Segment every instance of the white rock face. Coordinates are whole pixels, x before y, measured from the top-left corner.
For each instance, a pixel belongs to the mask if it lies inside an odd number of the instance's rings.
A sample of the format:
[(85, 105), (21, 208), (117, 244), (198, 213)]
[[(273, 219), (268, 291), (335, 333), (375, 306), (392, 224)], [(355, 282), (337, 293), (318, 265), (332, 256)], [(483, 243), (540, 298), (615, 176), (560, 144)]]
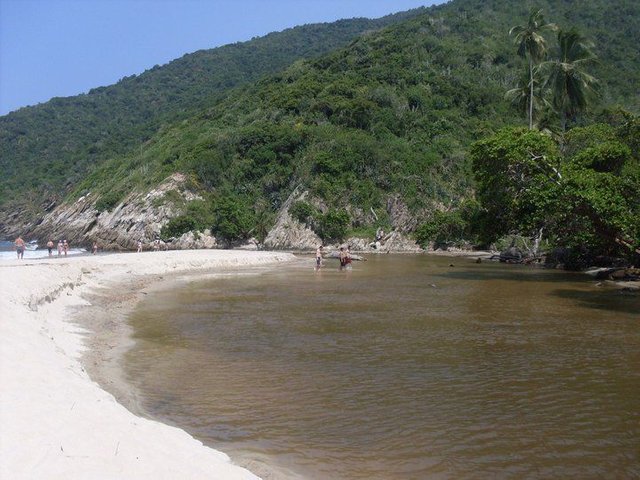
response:
[(407, 233), (413, 231), (417, 225), (417, 217), (411, 213), (405, 203), (401, 200), (400, 196), (396, 194), (387, 200), (387, 211), (390, 217), (392, 226), (394, 230), (403, 233)]
[(42, 241), (62, 239), (68, 239), (72, 246), (87, 245), (97, 241), (101, 249), (117, 250), (136, 249), (138, 241), (142, 241), (146, 249), (159, 235), (161, 229), (171, 218), (179, 213), (171, 202), (164, 202), (160, 199), (171, 191), (176, 191), (187, 201), (198, 199), (196, 195), (183, 188), (186, 178), (183, 174), (175, 173), (156, 188), (146, 193), (133, 193), (110, 211), (97, 212), (94, 205), (97, 198), (90, 193), (82, 197), (70, 205), (61, 205), (45, 216), (40, 224), (29, 232), (29, 236), (35, 237)]
[[(72, 247), (89, 246), (96, 242), (101, 250), (136, 250), (138, 241), (142, 242), (144, 250), (206, 249), (229, 247), (225, 244), (221, 244), (209, 230), (202, 232), (189, 232), (166, 242), (158, 241), (162, 227), (172, 218), (181, 213), (174, 203), (163, 198), (169, 193), (174, 191), (186, 202), (202, 198), (185, 188), (186, 178), (183, 174), (175, 173), (154, 189), (145, 193), (132, 193), (110, 211), (98, 212), (95, 208), (97, 197), (90, 193), (82, 197), (72, 204), (61, 205), (46, 215), (39, 224), (26, 230), (27, 238), (37, 238), (43, 245), (48, 240), (68, 239)], [(295, 201), (305, 200), (310, 192), (295, 189), (281, 208), (273, 227), (262, 245), (255, 239), (251, 239), (241, 245), (233, 245), (235, 249), (254, 250), (260, 249), (314, 251), (323, 240), (313, 230), (290, 215), (289, 209)], [(418, 252), (422, 250), (406, 235), (416, 227), (416, 219), (398, 196), (388, 198), (387, 207), (393, 230), (377, 243), (375, 238), (350, 238), (341, 243), (351, 245), (353, 251), (368, 252)], [(372, 221), (355, 207), (349, 212), (352, 217), (359, 211), (360, 220)], [(311, 199), (322, 212), (328, 208), (317, 199)]]
[(299, 192), (297, 188), (289, 197), (283, 205), (278, 215), (275, 226), (269, 232), (264, 242), (265, 248), (270, 249), (314, 250), (323, 242), (320, 238), (314, 231), (290, 216), (288, 211), (292, 204), (296, 201), (302, 200), (306, 197), (308, 192)]
[(218, 246), (215, 238), (208, 229), (203, 232), (195, 232), (191, 231), (184, 234), (177, 239), (166, 244), (167, 248), (174, 249), (208, 249), (215, 248)]
[(269, 233), (263, 245), (268, 249), (283, 249), (306, 250), (314, 250), (323, 242), (315, 232), (291, 217), (288, 213), (280, 216), (276, 225)]

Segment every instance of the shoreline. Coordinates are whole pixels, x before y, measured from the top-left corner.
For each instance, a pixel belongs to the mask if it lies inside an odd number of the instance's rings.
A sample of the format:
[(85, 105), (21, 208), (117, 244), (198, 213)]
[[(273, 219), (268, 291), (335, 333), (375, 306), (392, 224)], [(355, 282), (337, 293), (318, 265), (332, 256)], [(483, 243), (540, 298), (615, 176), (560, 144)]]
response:
[(293, 261), (296, 257), (288, 253), (214, 250), (131, 253), (73, 257), (52, 261), (45, 259), (2, 262), (0, 266), (0, 381), (4, 390), (0, 402), (0, 422), (3, 426), (0, 442), (0, 478), (145, 478), (154, 479), (195, 478), (256, 479), (254, 474), (232, 463), (227, 455), (205, 446), (183, 430), (138, 415), (142, 413), (131, 387), (123, 379), (118, 365), (120, 357), (133, 343), (126, 317), (144, 294), (173, 282), (194, 279), (201, 276)]

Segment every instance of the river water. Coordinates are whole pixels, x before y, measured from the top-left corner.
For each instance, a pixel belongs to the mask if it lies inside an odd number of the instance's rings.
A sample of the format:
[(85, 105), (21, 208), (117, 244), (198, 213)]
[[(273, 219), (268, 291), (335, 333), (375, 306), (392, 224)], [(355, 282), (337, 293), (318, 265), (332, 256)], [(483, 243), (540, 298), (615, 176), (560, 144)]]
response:
[(131, 317), (138, 344), (125, 356), (125, 374), (142, 395), (142, 407), (153, 416), (186, 429), (203, 442), (227, 453), (237, 462), (268, 478), (404, 480), (409, 479), (640, 478), (640, 295), (606, 288), (580, 274), (490, 263), (475, 264), (472, 259), (406, 255), (380, 255), (355, 264), (352, 271), (339, 272), (335, 261), (316, 273), (311, 258), (276, 269), (226, 275), (148, 296)]

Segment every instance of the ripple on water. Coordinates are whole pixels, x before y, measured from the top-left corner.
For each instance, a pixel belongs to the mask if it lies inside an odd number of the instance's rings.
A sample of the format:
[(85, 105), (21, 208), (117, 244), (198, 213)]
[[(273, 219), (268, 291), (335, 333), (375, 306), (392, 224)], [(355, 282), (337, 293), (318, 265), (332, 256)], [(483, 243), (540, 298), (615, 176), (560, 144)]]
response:
[(211, 280), (147, 299), (131, 317), (139, 342), (125, 359), (128, 375), (144, 396), (146, 408), (155, 415), (181, 425), (203, 441), (226, 452), (242, 464), (289, 479), (299, 475), (312, 479), (535, 478), (630, 478), (639, 473), (640, 420), (637, 403), (640, 394), (640, 334), (633, 304), (638, 297), (619, 297), (610, 311), (590, 307), (582, 298), (592, 294), (590, 284), (573, 275), (457, 260), (455, 271), (447, 266), (450, 260), (418, 256), (380, 256), (346, 273), (331, 269), (316, 273), (306, 266), (257, 275)]

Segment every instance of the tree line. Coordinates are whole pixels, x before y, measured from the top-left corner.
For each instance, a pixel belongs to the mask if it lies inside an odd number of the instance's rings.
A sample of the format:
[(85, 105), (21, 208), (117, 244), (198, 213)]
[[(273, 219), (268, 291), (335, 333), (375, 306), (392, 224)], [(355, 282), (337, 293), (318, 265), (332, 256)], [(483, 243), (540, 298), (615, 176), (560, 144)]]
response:
[[(640, 157), (638, 141), (640, 137), (640, 118), (624, 110), (603, 111), (594, 123), (580, 117), (597, 99), (598, 80), (587, 70), (596, 62), (593, 45), (574, 29), (563, 30), (545, 20), (540, 9), (531, 11), (526, 24), (513, 27), (509, 33), (514, 36), (518, 55), (526, 59), (526, 72), (520, 85), (508, 91), (506, 97), (516, 102), (528, 119), (528, 130), (520, 127), (508, 127), (473, 144), (470, 153), (476, 185), (476, 204), (471, 208), (464, 206), (451, 213), (441, 213), (418, 229), (418, 238), (423, 244), (430, 240), (445, 242), (453, 238), (471, 238), (484, 245), (508, 235), (520, 235), (531, 239), (531, 255), (536, 255), (544, 235), (548, 247), (557, 249), (557, 259), (570, 268), (581, 268), (592, 264), (612, 262), (612, 258), (621, 257), (633, 262), (640, 258)], [(554, 56), (550, 55), (545, 32), (555, 32), (558, 44)], [(550, 123), (555, 118), (557, 129)]]

